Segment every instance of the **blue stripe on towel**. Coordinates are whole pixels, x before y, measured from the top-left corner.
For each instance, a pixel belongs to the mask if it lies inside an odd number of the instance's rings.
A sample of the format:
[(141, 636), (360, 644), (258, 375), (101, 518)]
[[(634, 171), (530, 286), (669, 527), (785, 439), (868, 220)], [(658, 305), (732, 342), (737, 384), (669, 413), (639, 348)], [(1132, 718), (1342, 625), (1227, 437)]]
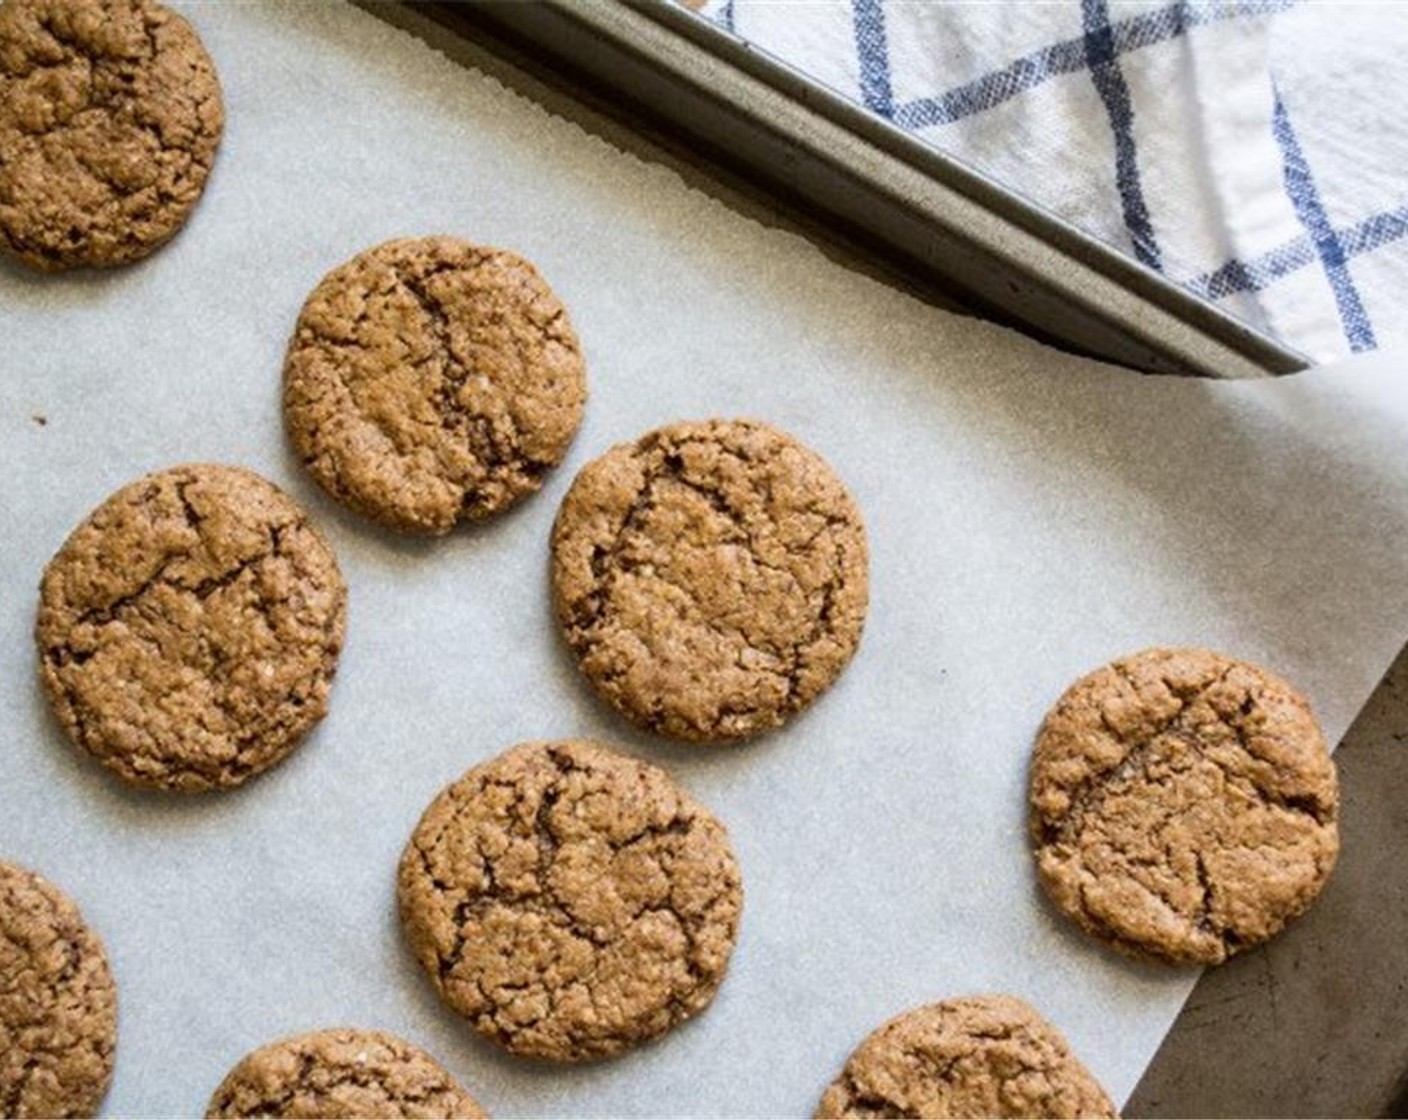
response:
[[(1004, 67), (938, 95), (917, 99), (894, 107), (895, 122), (914, 130), (951, 123), (994, 107), (1053, 78), (1082, 70), (1088, 65), (1084, 37), (1071, 38), (1023, 56)], [(1290, 7), (1295, 0), (1246, 0), (1240, 3), (1176, 4), (1116, 21), (1112, 25), (1114, 54), (1118, 56), (1180, 36), (1195, 27), (1236, 17), (1269, 15)]]
[(909, 129), (920, 129), (934, 125), (951, 123), (994, 107), (1058, 75), (1082, 70), (1086, 64), (1083, 39), (1068, 39), (1020, 58), (1007, 66), (935, 97), (922, 98), (896, 107), (894, 120)]
[(1298, 218), (1309, 236), (1331, 287), (1344, 331), (1352, 350), (1356, 352), (1375, 348), (1376, 341), (1372, 326), (1348, 269), (1344, 247), (1331, 225), (1304, 154), (1278, 91), (1276, 91), (1273, 114), (1273, 132), (1282, 152), (1284, 185)]
[(1216, 300), (1235, 293), (1254, 293), (1264, 290), (1277, 280), (1314, 262), (1317, 257), (1309, 238), (1302, 236), (1272, 250), (1250, 261), (1233, 260), (1212, 271), (1186, 282), (1185, 286), (1201, 297)]
[(1408, 236), (1408, 204), (1396, 209), (1376, 215), (1337, 235), (1345, 256), (1352, 258)]
[(1134, 116), (1129, 89), (1118, 63), (1106, 0), (1082, 0), (1082, 19), (1085, 30), (1083, 44), (1092, 79), (1106, 110), (1114, 137), (1117, 184), (1126, 227), (1138, 260), (1156, 270), (1161, 269), (1161, 257), (1142, 187), (1133, 130)]
[(853, 24), (859, 64), (859, 75), (862, 98), (867, 108), (885, 118), (891, 118), (893, 114), (889, 59), (882, 0), (853, 0)]
[[(1318, 254), (1309, 236), (1304, 234), (1249, 261), (1232, 260), (1218, 268), (1186, 282), (1185, 286), (1199, 296), (1216, 300), (1232, 294), (1261, 292), (1284, 276), (1318, 261)], [(1336, 231), (1335, 236), (1347, 261), (1408, 236), (1408, 204), (1370, 217), (1353, 226)]]

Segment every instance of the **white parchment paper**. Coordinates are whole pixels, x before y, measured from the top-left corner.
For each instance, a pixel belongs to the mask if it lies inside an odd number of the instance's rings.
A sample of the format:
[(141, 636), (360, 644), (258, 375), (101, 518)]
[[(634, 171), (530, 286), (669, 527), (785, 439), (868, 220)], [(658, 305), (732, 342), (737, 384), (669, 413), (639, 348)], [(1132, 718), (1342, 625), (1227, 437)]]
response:
[[(1055, 1021), (1119, 1100), (1134, 1086), (1195, 976), (1129, 964), (1070, 930), (1042, 904), (1024, 837), (1025, 762), (1041, 714), (1075, 675), (1146, 644), (1203, 643), (1274, 666), (1308, 691), (1332, 741), (1340, 736), (1408, 633), (1408, 369), (1391, 354), (1270, 384), (1151, 379), (1052, 352), (1006, 331), (940, 312), (833, 264), (801, 239), (762, 228), (359, 11), (337, 5), (206, 4), (191, 11), (225, 82), (229, 122), (216, 172), (187, 232), (145, 264), (112, 273), (45, 278), (0, 268), (0, 857), (36, 866), (71, 893), (108, 944), (120, 990), (120, 1041), (109, 1115), (196, 1115), (227, 1068), (250, 1048), (286, 1033), (348, 1023), (392, 1029), (430, 1048), (498, 1115), (807, 1115), (851, 1048), (886, 1016), (942, 996), (997, 989), (1022, 995)], [(427, 800), (461, 771), (524, 738), (595, 735), (664, 765), (731, 826), (748, 894), (738, 951), (715, 1005), (697, 1020), (619, 1061), (554, 1069), (503, 1057), (442, 1008), (398, 939), (393, 882), (398, 853)], [(761, 416), (799, 435), (832, 461), (866, 511), (872, 552), (872, 606), (862, 651), (836, 688), (783, 732), (743, 747), (702, 750), (634, 734), (591, 696), (559, 644), (549, 615), (545, 544), (556, 506), (577, 467), (613, 443), (677, 418)], [(128, 792), (68, 745), (51, 720), (36, 682), (30, 634), (39, 574), (70, 529), (111, 490), (146, 471), (193, 459), (246, 463), (290, 489), (326, 528), (351, 585), (349, 637), (328, 720), (285, 764), (233, 794), (186, 798)], [(329, 267), (382, 238), (448, 231), (533, 258), (568, 305), (588, 356), (592, 395), (582, 433), (543, 493), (501, 520), (433, 542), (396, 539), (339, 510), (304, 476), (281, 437), (281, 353), (303, 297)]]

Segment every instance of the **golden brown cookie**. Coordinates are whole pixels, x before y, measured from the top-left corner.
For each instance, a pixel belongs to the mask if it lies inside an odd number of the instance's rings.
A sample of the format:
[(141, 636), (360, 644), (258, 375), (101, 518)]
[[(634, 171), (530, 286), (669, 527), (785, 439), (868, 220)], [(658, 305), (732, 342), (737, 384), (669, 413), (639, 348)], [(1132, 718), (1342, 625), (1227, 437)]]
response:
[(0, 6), (0, 244), (26, 263), (41, 270), (124, 264), (146, 256), (178, 232), (201, 195), (224, 127), (221, 92), (212, 61), (186, 19), (149, 0), (8, 0)]
[(269, 1117), (332, 1120), (336, 1118), (413, 1118), (420, 1120), (484, 1120), (487, 1114), (439, 1063), (423, 1050), (387, 1032), (344, 1028), (319, 1031), (275, 1041), (250, 1053), (233, 1068), (213, 1094), (206, 1113), (207, 1118)]
[(336, 498), (376, 521), (406, 532), (444, 534), (460, 520), (482, 518), (503, 510), (538, 489), (545, 473), (560, 462), (580, 422), (586, 395), (584, 367), (575, 335), (563, 307), (531, 263), (511, 253), (440, 236), (393, 241), (374, 247), (327, 274), (305, 303), (286, 358), (284, 400), (286, 426), (296, 450), (318, 482)]
[(734, 945), (742, 902), (741, 878), (724, 827), (656, 767), (585, 742), (525, 743), (471, 770), (441, 793), (422, 816), (401, 860), (398, 886), (401, 917), (410, 947), (446, 1003), (469, 1020), (478, 1031), (520, 1055), (571, 1062), (612, 1055), (652, 1038), (706, 1007), (722, 980)]
[(0, 1117), (92, 1117), (107, 1091), (112, 1074), (116, 1039), (116, 991), (104, 949), (73, 903), (40, 875), (0, 861)]
[(1338, 849), (1336, 776), (1332, 760), (1306, 700), (1284, 681), (1261, 668), (1205, 650), (1154, 648), (1117, 661), (1075, 682), (1046, 717), (1037, 740), (1031, 774), (1031, 829), (1040, 879), (1056, 906), (1096, 937), (1120, 950), (1179, 963), (1214, 964), (1273, 935), (1314, 901), (1334, 865)]
[(244, 468), (204, 464), (175, 467), (140, 478), (108, 498), (71, 535), (44, 571), (36, 632), (42, 680), (52, 708), (72, 740), (125, 780), (136, 785), (188, 791), (234, 786), (278, 763), (323, 716), (344, 634), (346, 589), (333, 554), (301, 508), (272, 484)]
[(868, 601), (867, 544), (860, 513), (843, 484), (820, 457), (787, 435), (757, 421), (676, 423), (614, 448), (582, 469), (562, 503), (552, 536), (552, 582), (558, 620), (587, 680), (617, 709), (645, 728), (696, 742), (738, 739), (769, 730), (812, 702), (841, 673), (859, 644)]
[(825, 1092), (815, 1114), (816, 1118), (865, 1118), (898, 1117), (951, 1118), (1039, 1117), (1044, 1118), (1117, 1117), (1117, 1113), (1107, 1094), (1072, 1053), (1062, 1035), (1024, 1002), (1004, 994), (953, 999), (917, 1008), (888, 1021), (866, 1038), (848, 1059), (841, 1074)]

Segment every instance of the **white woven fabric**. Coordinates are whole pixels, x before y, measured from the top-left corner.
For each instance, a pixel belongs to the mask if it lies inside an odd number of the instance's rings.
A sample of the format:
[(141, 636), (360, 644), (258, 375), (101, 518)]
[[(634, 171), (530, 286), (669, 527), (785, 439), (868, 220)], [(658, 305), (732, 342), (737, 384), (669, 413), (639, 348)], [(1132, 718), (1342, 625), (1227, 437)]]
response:
[(948, 3), (908, 0), (712, 0), (704, 14), (780, 58), (1320, 361), (1384, 345), (1408, 345), (1408, 135), (1408, 4), (1247, 2), (1174, 3), (1068, 0), (1046, 3)]

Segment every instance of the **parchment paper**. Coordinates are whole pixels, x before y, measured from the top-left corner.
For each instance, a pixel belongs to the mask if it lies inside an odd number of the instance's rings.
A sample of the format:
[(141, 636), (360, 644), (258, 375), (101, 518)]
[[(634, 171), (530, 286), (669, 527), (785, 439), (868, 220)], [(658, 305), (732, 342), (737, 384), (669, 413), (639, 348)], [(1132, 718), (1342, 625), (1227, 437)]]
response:
[[(0, 650), (0, 857), (36, 866), (71, 893), (107, 942), (120, 988), (121, 1030), (109, 1115), (198, 1114), (227, 1068), (250, 1048), (286, 1033), (347, 1023), (392, 1029), (430, 1048), (498, 1115), (807, 1115), (851, 1048), (885, 1017), (934, 998), (998, 988), (1024, 996), (1058, 1024), (1118, 1100), (1130, 1091), (1191, 986), (1194, 973), (1128, 964), (1066, 927), (1040, 900), (1023, 832), (1026, 757), (1042, 712), (1072, 678), (1114, 656), (1156, 643), (1202, 643), (1271, 664), (1307, 690), (1332, 741), (1339, 738), (1408, 632), (1408, 369), (1391, 354), (1274, 383), (1226, 384), (1148, 378), (1055, 353), (1001, 329), (947, 315), (833, 264), (801, 239), (764, 229), (355, 9), (327, 5), (205, 4), (191, 12), (221, 69), (230, 120), (216, 172), (188, 231), (150, 261), (118, 272), (47, 279), (0, 270)], [(694, 1022), (621, 1060), (555, 1069), (504, 1058), (441, 1007), (398, 939), (393, 887), (395, 860), (419, 813), (444, 782), (519, 740), (592, 734), (663, 764), (730, 825), (748, 890), (741, 940), (716, 1004)], [(874, 596), (862, 650), (837, 687), (784, 732), (723, 750), (675, 746), (633, 733), (592, 697), (561, 648), (549, 615), (545, 540), (574, 470), (610, 445), (675, 418), (756, 415), (792, 431), (830, 458), (868, 516)], [(146, 471), (193, 459), (246, 463), (290, 489), (326, 528), (351, 585), (350, 634), (327, 721), (285, 764), (233, 794), (188, 798), (129, 793), (68, 745), (49, 717), (36, 681), (30, 634), (39, 573), (72, 527), (111, 490)], [(515, 249), (536, 261), (567, 304), (585, 346), (593, 390), (583, 431), (542, 494), (504, 518), (433, 543), (392, 538), (326, 501), (286, 450), (278, 411), (282, 351), (303, 297), (329, 267), (380, 239), (437, 230)]]

